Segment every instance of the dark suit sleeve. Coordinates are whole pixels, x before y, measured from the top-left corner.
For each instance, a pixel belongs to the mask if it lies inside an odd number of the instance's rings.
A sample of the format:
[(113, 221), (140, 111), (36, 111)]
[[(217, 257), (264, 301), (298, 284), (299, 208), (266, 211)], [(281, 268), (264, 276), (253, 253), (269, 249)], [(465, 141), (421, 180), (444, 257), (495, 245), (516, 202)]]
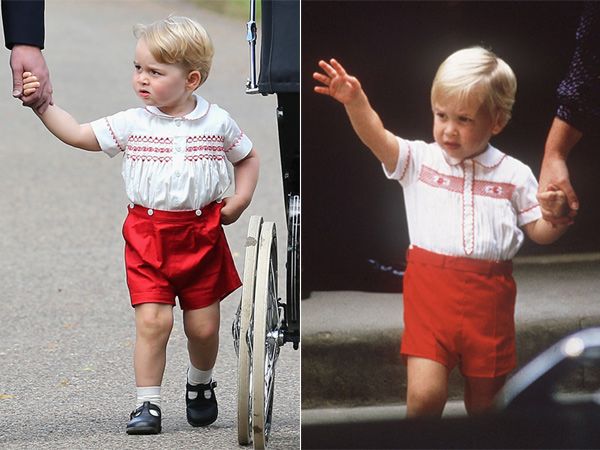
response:
[(10, 49), (16, 44), (26, 44), (36, 46), (42, 49), (44, 46), (44, 38), (45, 34), (44, 23), (44, 0), (2, 0), (1, 5), (5, 42), (6, 47)]

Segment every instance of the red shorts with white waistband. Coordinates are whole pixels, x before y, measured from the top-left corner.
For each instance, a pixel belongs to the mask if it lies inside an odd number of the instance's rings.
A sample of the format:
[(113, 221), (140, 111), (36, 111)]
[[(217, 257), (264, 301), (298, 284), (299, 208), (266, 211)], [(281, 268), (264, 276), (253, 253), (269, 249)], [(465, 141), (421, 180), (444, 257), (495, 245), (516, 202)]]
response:
[(233, 261), (220, 220), (221, 203), (214, 202), (197, 211), (163, 211), (149, 209), (136, 205), (128, 209), (129, 213), (123, 226), (123, 235), (126, 241), (125, 252), (126, 271), (132, 306), (144, 303), (162, 303), (174, 305), (177, 295), (181, 309), (188, 310), (203, 308), (221, 300), (242, 285)]
[(451, 370), (458, 365), (463, 376), (492, 378), (507, 374), (516, 366), (514, 311), (516, 295), (516, 288), (512, 273), (511, 261), (496, 262), (441, 255), (412, 246), (407, 253), (408, 263), (404, 278), (404, 319), (405, 325), (400, 352), (404, 358), (411, 356), (420, 357), (437, 361)]

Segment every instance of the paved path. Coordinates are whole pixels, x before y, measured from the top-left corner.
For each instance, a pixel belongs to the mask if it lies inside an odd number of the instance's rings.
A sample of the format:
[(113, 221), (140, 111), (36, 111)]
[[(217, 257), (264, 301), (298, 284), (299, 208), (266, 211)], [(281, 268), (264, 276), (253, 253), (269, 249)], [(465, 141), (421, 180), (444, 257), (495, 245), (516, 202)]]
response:
[[(223, 302), (220, 356), (216, 368), (221, 415), (215, 424), (205, 429), (192, 429), (185, 420), (183, 385), (187, 361), (180, 309), (175, 309), (176, 321), (168, 349), (168, 360), (163, 387), (163, 435), (128, 437), (123, 430), (134, 401), (132, 354), (134, 336), (133, 311), (129, 304), (124, 278), (122, 228), (126, 202), (120, 174), (121, 160), (68, 148), (46, 132), (34, 115), (11, 99), (7, 50), (3, 50), (0, 80), (0, 275), (3, 285), (0, 295), (0, 447), (10, 449), (33, 448), (69, 449), (80, 448), (124, 449), (129, 448), (238, 448), (236, 430), (236, 360), (231, 337), (231, 323), (239, 298), (239, 291)], [(247, 74), (247, 49), (244, 20), (226, 18), (182, 2), (48, 0), (46, 9), (47, 39), (46, 53), (55, 90), (55, 101), (84, 122), (140, 104), (129, 85), (135, 41), (131, 29), (135, 23), (147, 23), (174, 13), (192, 16), (203, 22), (215, 41), (216, 53), (213, 70), (200, 94), (230, 111), (254, 142), (261, 157), (261, 178), (254, 202), (239, 222), (226, 229), (238, 268), (242, 270), (244, 237), (250, 215), (258, 213), (275, 220), (283, 243), (286, 235), (278, 154), (274, 97), (245, 96), (243, 87)], [(288, 345), (283, 348), (279, 362), (271, 444), (273, 448), (299, 448), (299, 352)]]

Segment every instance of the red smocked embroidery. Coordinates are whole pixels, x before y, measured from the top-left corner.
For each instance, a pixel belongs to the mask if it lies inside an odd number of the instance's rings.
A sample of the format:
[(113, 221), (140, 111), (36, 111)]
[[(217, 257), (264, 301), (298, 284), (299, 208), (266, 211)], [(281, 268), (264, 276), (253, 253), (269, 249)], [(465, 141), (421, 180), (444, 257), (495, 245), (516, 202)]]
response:
[(131, 160), (134, 161), (151, 161), (155, 162), (166, 163), (172, 161), (172, 156), (164, 156), (137, 154), (131, 154), (127, 153), (126, 158)]
[(173, 139), (168, 137), (161, 137), (142, 135), (131, 135), (128, 142), (135, 143), (144, 143), (157, 144), (168, 145), (173, 144)]
[(438, 188), (442, 188), (453, 192), (462, 193), (464, 188), (464, 180), (461, 178), (449, 175), (442, 174), (431, 168), (423, 165), (419, 175), (419, 180), (431, 186)]
[(485, 196), (500, 199), (505, 199), (509, 200), (511, 199), (515, 189), (515, 185), (507, 183), (496, 182), (483, 180), (475, 180), (474, 182), (473, 191), (475, 195)]
[(126, 148), (128, 152), (139, 152), (162, 153), (171, 153), (173, 149), (166, 147), (162, 147), (142, 146), (138, 146), (130, 145), (128, 144)]
[(197, 154), (195, 155), (190, 155), (185, 157), (186, 162), (187, 161), (197, 161), (202, 159), (215, 160), (224, 160), (226, 156), (222, 155), (201, 154)]
[[(448, 190), (454, 192), (463, 193), (464, 189), (464, 182), (462, 178), (440, 173), (433, 169), (423, 165), (419, 176), (419, 180), (431, 186)], [(482, 180), (473, 179), (473, 191), (474, 195), (484, 196), (493, 198), (510, 200), (516, 188), (514, 184)]]
[(201, 151), (218, 152), (222, 152), (223, 150), (223, 146), (199, 145), (201, 146), (191, 146), (186, 148), (187, 153), (188, 152)]
[(224, 143), (225, 139), (224, 136), (214, 135), (198, 135), (196, 136), (190, 136), (185, 140), (188, 144), (192, 143), (201, 142), (217, 142)]

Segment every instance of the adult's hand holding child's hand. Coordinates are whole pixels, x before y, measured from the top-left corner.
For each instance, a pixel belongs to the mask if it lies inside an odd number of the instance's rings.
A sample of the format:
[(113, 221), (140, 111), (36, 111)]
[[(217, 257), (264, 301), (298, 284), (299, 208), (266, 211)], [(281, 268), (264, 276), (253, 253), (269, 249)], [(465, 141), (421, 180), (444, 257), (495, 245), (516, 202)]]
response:
[(573, 219), (570, 215), (571, 210), (568, 203), (566, 194), (556, 186), (552, 184), (549, 184), (546, 191), (537, 193), (537, 198), (543, 213), (544, 218), (548, 217), (550, 222), (556, 225), (561, 224), (573, 224)]
[[(41, 114), (43, 114), (49, 105), (53, 103), (52, 96), (53, 92), (48, 69), (44, 58), (40, 49), (36, 47), (27, 45), (15, 45), (11, 51), (10, 64), (13, 75), (13, 96), (22, 100), (24, 106), (31, 107)], [(29, 72), (35, 74), (40, 84), (35, 92), (29, 95), (25, 95), (24, 88), (25, 81), (22, 77), (23, 72)]]

